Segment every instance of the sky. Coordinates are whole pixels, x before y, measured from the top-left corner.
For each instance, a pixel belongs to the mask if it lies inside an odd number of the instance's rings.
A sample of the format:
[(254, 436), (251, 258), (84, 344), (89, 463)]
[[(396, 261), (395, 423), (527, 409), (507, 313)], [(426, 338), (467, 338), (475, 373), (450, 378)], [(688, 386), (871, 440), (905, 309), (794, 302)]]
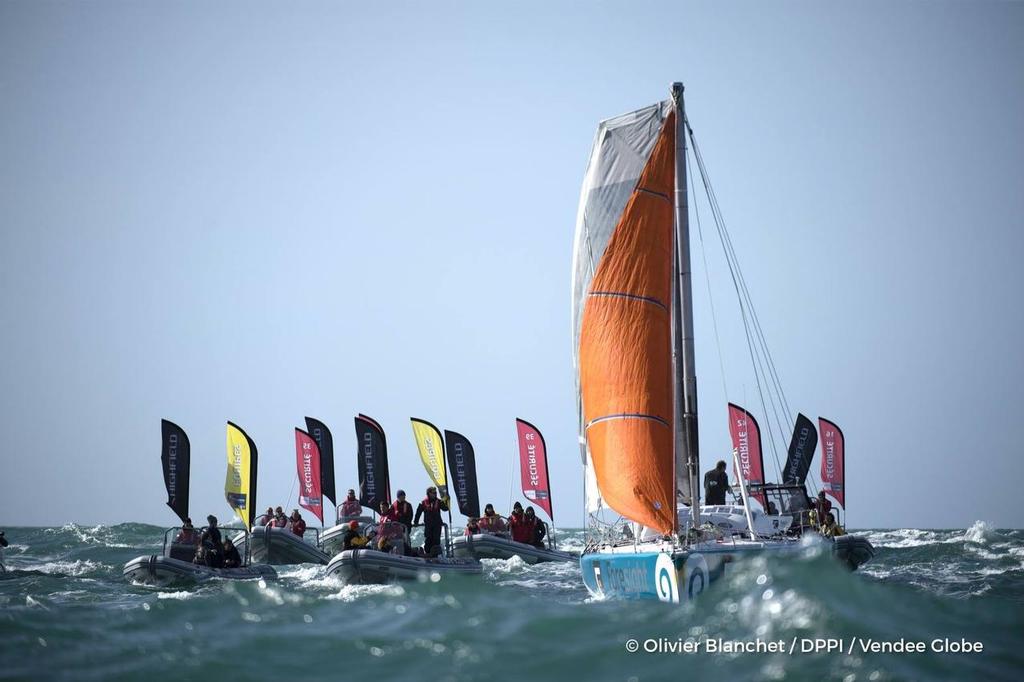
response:
[[(482, 501), (508, 508), (517, 416), (537, 424), (548, 442), (556, 525), (579, 528), (584, 519), (570, 335), (571, 250), (580, 186), (598, 121), (664, 99), (674, 79), (686, 84), (686, 105), (792, 410), (836, 420), (846, 434), (849, 527), (1020, 527), (1024, 454), (1017, 431), (1023, 399), (1024, 251), (1024, 4), (983, 2), (750, 3), (682, 2), (355, 3), (41, 2), (6, 0), (0, 12), (0, 526), (145, 522), (171, 526), (159, 465), (161, 417), (184, 426), (192, 443), (192, 516), (229, 515), (223, 495), (226, 419), (245, 427), (261, 452), (258, 505), (297, 505), (293, 429), (311, 414), (334, 431), (338, 489), (356, 485), (354, 417), (360, 411), (380, 421), (388, 435), (392, 484), (418, 499), (429, 482), (417, 457), (408, 418), (419, 417), (466, 435), (476, 447)], [(703, 252), (694, 251), (696, 349), (703, 470), (730, 451), (725, 402), (754, 403), (754, 377), (721, 248), (706, 232)], [(719, 317), (721, 364), (711, 322), (710, 301)]]

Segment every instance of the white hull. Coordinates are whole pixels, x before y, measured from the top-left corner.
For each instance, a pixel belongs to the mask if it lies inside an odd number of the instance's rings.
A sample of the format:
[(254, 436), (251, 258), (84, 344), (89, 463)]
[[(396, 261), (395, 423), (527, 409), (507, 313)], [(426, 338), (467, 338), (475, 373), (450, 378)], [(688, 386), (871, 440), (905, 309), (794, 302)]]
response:
[(251, 580), (249, 579), (277, 579), (276, 571), (270, 566), (263, 564), (254, 564), (238, 568), (212, 568), (160, 555), (148, 555), (138, 557), (126, 563), (123, 569), (123, 575), (129, 582), (146, 585), (160, 586), (188, 582), (197, 583), (212, 579)]
[(521, 557), (525, 563), (532, 564), (547, 562), (570, 562), (578, 560), (578, 554), (545, 548), (514, 541), (508, 538), (485, 533), (468, 536), (456, 536), (452, 542), (455, 557), (483, 559), (509, 559), (515, 556)]
[(482, 571), (482, 565), (477, 560), (456, 558), (442, 558), (430, 559), (391, 554), (375, 550), (360, 549), (356, 550), (346, 550), (333, 557), (327, 567), (327, 574), (337, 577), (349, 584), (384, 584), (401, 580), (429, 580), (434, 575), (444, 576), (453, 575), (479, 575)]

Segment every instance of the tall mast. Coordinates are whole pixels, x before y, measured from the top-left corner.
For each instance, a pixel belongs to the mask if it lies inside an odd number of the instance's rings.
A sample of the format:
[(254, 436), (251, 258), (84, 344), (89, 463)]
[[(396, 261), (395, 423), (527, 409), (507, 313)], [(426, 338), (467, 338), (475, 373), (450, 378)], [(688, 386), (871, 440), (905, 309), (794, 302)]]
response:
[[(672, 83), (672, 98), (676, 114), (674, 200), (675, 244), (673, 302), (673, 356), (675, 372), (674, 383), (676, 404), (675, 451), (685, 456), (676, 458), (677, 468), (682, 460), (684, 464), (690, 495), (692, 526), (699, 526), (699, 497), (698, 480), (699, 454), (692, 298), (692, 278), (690, 258), (690, 239), (688, 225), (687, 169), (686, 162), (686, 127), (683, 83)], [(677, 483), (681, 472), (676, 471)]]

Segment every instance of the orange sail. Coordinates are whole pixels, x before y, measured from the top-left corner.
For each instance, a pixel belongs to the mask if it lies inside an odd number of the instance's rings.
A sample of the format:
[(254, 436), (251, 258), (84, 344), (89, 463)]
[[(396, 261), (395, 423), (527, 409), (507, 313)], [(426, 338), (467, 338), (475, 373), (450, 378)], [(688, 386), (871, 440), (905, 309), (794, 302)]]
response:
[(675, 112), (667, 116), (654, 148), (602, 256), (588, 290), (582, 318), (579, 341), (579, 375), (586, 434), (597, 482), (605, 503), (621, 515), (666, 534), (675, 528), (675, 490), (673, 436), (673, 391), (671, 341)]

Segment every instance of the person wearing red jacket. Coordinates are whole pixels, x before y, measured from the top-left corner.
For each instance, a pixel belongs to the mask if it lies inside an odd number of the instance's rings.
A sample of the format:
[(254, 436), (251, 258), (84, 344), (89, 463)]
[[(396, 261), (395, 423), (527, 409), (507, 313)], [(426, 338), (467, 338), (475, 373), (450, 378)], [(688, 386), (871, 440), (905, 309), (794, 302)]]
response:
[(303, 537), (306, 529), (306, 523), (299, 513), (297, 509), (293, 509), (293, 511), (289, 518), (290, 524), (290, 528), (293, 533), (301, 538)]
[(529, 519), (525, 515), (521, 503), (516, 502), (510, 515), (509, 522), (512, 540), (527, 544), (532, 544), (533, 542), (536, 524), (536, 518)]
[(414, 511), (412, 505), (406, 499), (406, 493), (402, 490), (398, 490), (396, 499), (391, 508), (395, 515), (397, 521), (404, 525), (407, 533), (411, 533)]

